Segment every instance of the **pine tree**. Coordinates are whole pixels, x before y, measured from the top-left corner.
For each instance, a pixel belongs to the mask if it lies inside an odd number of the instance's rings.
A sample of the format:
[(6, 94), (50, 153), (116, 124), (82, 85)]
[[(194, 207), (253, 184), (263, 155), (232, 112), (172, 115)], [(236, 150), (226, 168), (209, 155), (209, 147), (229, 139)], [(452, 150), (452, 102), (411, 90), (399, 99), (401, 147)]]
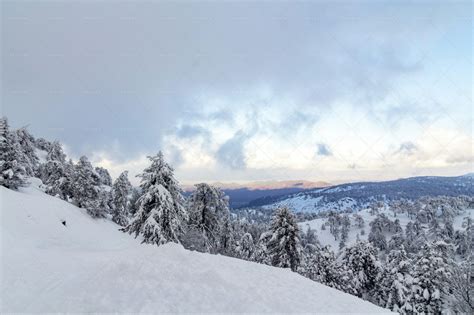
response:
[(448, 280), (451, 299), (450, 298), (452, 312), (453, 311), (460, 314), (474, 314), (474, 287), (473, 283), (474, 275), (474, 257), (471, 256), (464, 261), (457, 263), (453, 262), (452, 273)]
[(130, 200), (130, 207), (128, 215), (129, 217), (133, 217), (138, 210), (139, 207), (138, 200), (142, 194), (141, 191), (142, 190), (138, 187), (132, 187), (132, 190)]
[(126, 226), (128, 223), (127, 217), (129, 212), (130, 204), (129, 198), (132, 191), (132, 187), (128, 179), (128, 171), (123, 171), (115, 181), (112, 188), (112, 221), (122, 226)]
[(237, 255), (235, 251), (235, 245), (237, 236), (235, 232), (235, 224), (229, 219), (228, 219), (223, 222), (220, 238), (219, 244), (220, 246), (218, 252), (224, 255), (231, 256), (229, 257), (234, 257)]
[(348, 235), (350, 226), (350, 220), (348, 216), (347, 215), (343, 215), (341, 221), (341, 240), (339, 246), (340, 250), (341, 249), (345, 246), (348, 239)]
[(246, 260), (251, 260), (255, 250), (255, 247), (252, 235), (249, 233), (245, 233), (240, 240), (236, 250), (239, 258)]
[(188, 201), (189, 225), (190, 229), (199, 232), (195, 235), (203, 241), (197, 240), (196, 241), (204, 243), (204, 251), (214, 253), (218, 252), (221, 247), (220, 242), (224, 228), (224, 224), (229, 220), (230, 214), (228, 202), (228, 199), (220, 189), (204, 183), (196, 184), (196, 190), (193, 192)]
[(0, 121), (1, 132), (0, 139), (0, 185), (10, 189), (17, 189), (22, 186), (26, 186), (26, 181), (27, 173), (24, 166), (21, 163), (22, 150), (19, 143), (16, 140), (16, 136), (9, 131), (8, 123), (6, 118), (2, 118)]
[(108, 186), (112, 186), (112, 179), (107, 169), (106, 169), (102, 167), (95, 167), (95, 171), (99, 179), (99, 184), (102, 185)]
[(356, 226), (360, 229), (364, 228), (365, 224), (365, 222), (361, 215), (357, 214), (352, 215), (354, 216)]
[(141, 179), (140, 187), (142, 191), (142, 195), (138, 200), (139, 207), (131, 222), (122, 230), (136, 236), (143, 235), (143, 243), (149, 243), (160, 245), (170, 242), (180, 243), (180, 238), (183, 234), (185, 229), (185, 224), (188, 218), (184, 205), (184, 199), (179, 188), (178, 183), (174, 177), (174, 169), (164, 161), (163, 153), (159, 152), (156, 156), (147, 157), (151, 160), (151, 165), (144, 170), (139, 176)]
[(45, 147), (48, 149), (45, 163), (41, 164), (38, 169), (38, 176), (46, 187), (45, 192), (53, 196), (57, 196), (66, 201), (71, 195), (69, 186), (71, 181), (71, 165), (66, 163), (66, 157), (59, 142), (55, 141), (56, 142), (50, 143)]
[(330, 250), (328, 246), (321, 247), (318, 245), (309, 245), (305, 247), (304, 254), (304, 262), (303, 267), (300, 273), (306, 277), (310, 279), (329, 286), (337, 288), (337, 280), (339, 277), (338, 271), (336, 265), (336, 259), (334, 253)]
[(389, 254), (385, 265), (377, 281), (377, 287), (375, 291), (375, 296), (374, 300), (377, 304), (396, 312), (403, 313), (407, 311), (411, 311), (411, 305), (408, 303), (412, 279), (409, 273), (411, 268), (410, 261), (402, 245), (400, 250), (392, 250)]
[(39, 159), (36, 154), (35, 140), (33, 136), (28, 132), (26, 128), (21, 128), (15, 131), (15, 136), (20, 148), (19, 163), (22, 164), (25, 169), (27, 175), (31, 177), (36, 175), (37, 170), (39, 165)]
[(290, 269), (295, 272), (300, 262), (301, 250), (300, 238), (299, 233), (299, 229), (294, 216), (287, 207), (282, 207), (276, 210), (276, 211), (270, 227), (271, 237), (267, 244), (267, 251), (272, 265), (285, 268), (292, 268)]
[(49, 147), (47, 155), (46, 160), (53, 161), (57, 161), (63, 164), (66, 163), (66, 157), (65, 152), (64, 154), (61, 144), (57, 141), (53, 141)]
[(387, 249), (387, 242), (385, 236), (383, 232), (383, 226), (381, 221), (377, 219), (376, 219), (371, 222), (370, 223), (371, 229), (368, 236), (368, 241), (370, 242), (376, 247), (381, 250), (383, 250)]
[(63, 168), (58, 172), (62, 172), (63, 176), (58, 180), (55, 181), (47, 188), (46, 193), (54, 196), (59, 195), (60, 198), (64, 200), (69, 201), (73, 199), (74, 193), (73, 189), (75, 168), (73, 162), (70, 160), (64, 164), (53, 163), (59, 168)]
[(303, 248), (307, 246), (308, 245), (319, 245), (318, 236), (317, 238), (316, 231), (313, 229), (308, 225), (306, 232), (302, 233), (301, 236), (301, 243)]
[(349, 269), (353, 276), (353, 284), (352, 286), (357, 296), (365, 298), (368, 296), (375, 287), (377, 278), (380, 271), (380, 264), (377, 258), (377, 250), (368, 242), (361, 241), (352, 246), (345, 248), (341, 258), (343, 267), (346, 271)]
[(272, 237), (272, 233), (271, 231), (267, 231), (263, 233), (262, 233), (256, 246), (252, 260), (257, 262), (260, 263), (269, 265), (271, 264), (270, 257), (268, 253), (268, 249), (267, 246), (269, 242)]
[(106, 211), (100, 207), (100, 190), (98, 186), (98, 180), (91, 164), (85, 156), (82, 156), (78, 162), (74, 167), (73, 179), (73, 183), (72, 187), (74, 200), (80, 208), (85, 208), (90, 215), (95, 218), (101, 217), (105, 217)]
[(413, 285), (411, 291), (410, 303), (415, 313), (440, 314), (443, 310), (444, 298), (447, 292), (445, 284), (450, 275), (448, 259), (448, 255), (446, 251), (444, 242), (438, 242), (434, 244), (429, 243), (424, 245), (422, 249), (415, 258), (413, 269)]

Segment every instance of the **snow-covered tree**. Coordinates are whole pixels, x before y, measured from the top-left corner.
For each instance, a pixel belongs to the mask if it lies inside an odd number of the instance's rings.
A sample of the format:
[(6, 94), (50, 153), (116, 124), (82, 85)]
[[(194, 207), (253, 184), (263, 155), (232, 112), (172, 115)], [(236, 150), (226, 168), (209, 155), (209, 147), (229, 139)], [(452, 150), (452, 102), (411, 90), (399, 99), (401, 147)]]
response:
[(418, 252), (418, 251), (427, 241), (427, 239), (423, 229), (419, 223), (415, 221), (415, 223), (409, 222), (406, 227), (405, 231), (406, 249), (409, 252)]
[(249, 233), (245, 233), (240, 240), (236, 250), (237, 253), (239, 258), (246, 260), (251, 260), (255, 250), (255, 247), (252, 235)]
[(231, 220), (229, 219), (230, 220), (225, 220), (222, 226), (221, 234), (220, 235), (219, 248), (218, 252), (221, 254), (229, 256), (234, 257), (237, 255), (235, 251), (235, 245), (238, 238), (235, 232), (235, 226)]
[(271, 264), (270, 257), (268, 254), (268, 250), (267, 246), (269, 242), (272, 237), (272, 231), (266, 231), (260, 235), (259, 241), (257, 243), (252, 260), (257, 262), (260, 263), (269, 265)]
[(199, 239), (194, 240), (197, 242), (203, 243), (206, 252), (216, 253), (221, 248), (220, 241), (224, 228), (224, 224), (229, 220), (230, 214), (228, 202), (228, 199), (225, 195), (219, 188), (211, 186), (204, 183), (196, 184), (196, 189), (189, 198), (187, 207), (189, 215), (189, 229), (198, 231), (197, 235)]
[(353, 275), (353, 287), (359, 297), (366, 298), (375, 287), (377, 278), (380, 271), (380, 263), (377, 257), (377, 250), (368, 242), (361, 241), (351, 246), (345, 248), (341, 258), (342, 264), (345, 269), (351, 271)]
[(98, 179), (91, 164), (85, 156), (82, 156), (74, 167), (72, 186), (74, 200), (79, 207), (87, 209), (87, 212), (94, 218), (103, 217), (106, 215), (106, 210), (100, 207), (100, 189), (98, 186)]
[(332, 235), (333, 235), (335, 240), (338, 240), (340, 232), (340, 227), (341, 219), (339, 214), (332, 212), (331, 212), (328, 217), (327, 223), (329, 226), (329, 230)]
[(304, 248), (308, 245), (319, 245), (319, 242), (316, 233), (317, 232), (308, 225), (306, 231), (306, 232), (301, 233), (301, 243), (303, 248)]
[(98, 176), (99, 180), (99, 184), (102, 185), (108, 186), (112, 186), (112, 179), (107, 169), (106, 169), (102, 167), (95, 167), (95, 171)]
[(382, 271), (379, 275), (375, 292), (374, 302), (393, 311), (404, 313), (412, 310), (411, 305), (408, 303), (412, 279), (410, 275), (411, 263), (402, 245), (402, 247), (398, 250), (391, 250)]
[(301, 274), (308, 278), (323, 284), (333, 287), (337, 287), (337, 280), (339, 276), (336, 264), (336, 259), (334, 253), (330, 250), (328, 246), (321, 247), (317, 245), (310, 244), (304, 248), (304, 257), (302, 267), (298, 270)]
[(9, 129), (8, 123), (6, 118), (2, 118), (0, 121), (0, 128), (2, 132), (0, 136), (0, 185), (4, 186), (10, 189), (17, 189), (26, 184), (27, 172), (21, 162), (22, 150), (20, 145), (16, 139), (16, 136)]
[(292, 212), (286, 207), (277, 208), (270, 227), (271, 236), (272, 235), (267, 244), (267, 252), (270, 258), (271, 265), (286, 268), (290, 268), (295, 272), (300, 262), (301, 250), (301, 246), (298, 225)]
[(443, 242), (438, 242), (434, 244), (430, 243), (424, 245), (421, 251), (415, 257), (413, 265), (413, 280), (412, 291), (409, 303), (413, 306), (413, 311), (417, 313), (434, 314), (440, 314), (444, 308), (444, 302), (447, 292), (446, 283), (450, 276), (449, 264), (448, 259), (448, 254), (446, 250), (446, 244)]
[(451, 273), (450, 277), (448, 279), (448, 283), (450, 291), (450, 305), (453, 312), (461, 314), (474, 314), (474, 257), (471, 256), (464, 261), (452, 264)]
[(343, 215), (341, 219), (341, 228), (340, 230), (341, 238), (339, 246), (340, 250), (341, 249), (345, 246), (348, 239), (348, 235), (350, 227), (350, 220), (348, 216), (349, 215)]
[(132, 186), (128, 179), (128, 171), (123, 171), (115, 181), (112, 188), (112, 221), (122, 226), (126, 226), (128, 223), (127, 217), (129, 212), (130, 204), (130, 200), (129, 200), (132, 190)]
[(128, 216), (131, 217), (133, 217), (137, 211), (138, 211), (139, 207), (138, 201), (141, 195), (142, 195), (141, 190), (139, 187), (132, 187), (131, 195), (130, 200), (130, 207)]
[(19, 161), (25, 169), (27, 175), (31, 177), (36, 175), (37, 170), (39, 165), (39, 159), (36, 154), (35, 139), (28, 131), (26, 128), (20, 128), (15, 131), (16, 142), (17, 141), (19, 145), (21, 154), (19, 156)]
[(66, 157), (59, 142), (56, 141), (49, 144), (45, 147), (47, 150), (46, 161), (39, 166), (37, 174), (46, 187), (45, 192), (53, 196), (57, 196), (64, 200), (68, 200), (72, 195), (72, 188), (71, 190), (73, 168), (72, 163), (66, 163)]
[(165, 162), (163, 155), (160, 151), (156, 156), (150, 156), (151, 165), (144, 170), (142, 174), (138, 175), (141, 179), (140, 187), (142, 191), (142, 195), (138, 200), (139, 207), (132, 220), (123, 230), (136, 236), (142, 235), (143, 242), (161, 245), (170, 242), (180, 243), (180, 237), (183, 235), (188, 217), (184, 204), (184, 199), (179, 188), (178, 183), (174, 177), (174, 171), (172, 167)]
[(356, 227), (360, 229), (364, 228), (365, 224), (365, 222), (362, 216), (356, 213), (352, 216), (354, 217)]
[(381, 250), (383, 250), (387, 249), (387, 243), (386, 238), (384, 234), (385, 222), (382, 218), (383, 217), (379, 215), (378, 217), (371, 222), (370, 223), (370, 229), (371, 227), (368, 237), (368, 241), (370, 242), (376, 247)]
[(63, 164), (66, 163), (66, 155), (63, 151), (61, 144), (57, 141), (53, 141), (48, 148), (47, 153), (46, 160), (55, 161), (57, 161)]

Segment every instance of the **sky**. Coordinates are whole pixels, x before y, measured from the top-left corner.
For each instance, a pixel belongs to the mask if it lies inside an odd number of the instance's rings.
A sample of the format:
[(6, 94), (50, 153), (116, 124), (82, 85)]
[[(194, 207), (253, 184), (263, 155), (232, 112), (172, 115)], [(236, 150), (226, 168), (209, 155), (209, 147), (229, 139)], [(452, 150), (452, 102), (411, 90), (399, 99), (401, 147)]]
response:
[(125, 169), (133, 176), (148, 165), (147, 156), (162, 150), (175, 169), (178, 180), (184, 183), (207, 181), (234, 182), (301, 179), (336, 183), (361, 180), (382, 180), (421, 175), (459, 175), (473, 171), (474, 153), (473, 122), (472, 3), (468, 1), (351, 1), (259, 1), (218, 2), (214, 1), (72, 1), (2, 1), (2, 42), (1, 99), (2, 113), (13, 127), (26, 126), (36, 136), (62, 142), (67, 153), (74, 159), (86, 154), (94, 164), (108, 168), (114, 178)]

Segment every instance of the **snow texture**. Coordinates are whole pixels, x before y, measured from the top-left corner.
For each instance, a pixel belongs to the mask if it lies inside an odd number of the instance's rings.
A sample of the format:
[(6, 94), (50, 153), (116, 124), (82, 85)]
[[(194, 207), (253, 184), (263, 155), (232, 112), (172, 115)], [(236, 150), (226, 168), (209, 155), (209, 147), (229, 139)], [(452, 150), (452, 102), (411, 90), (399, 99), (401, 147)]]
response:
[(286, 269), (282, 269), (226, 257), (187, 251), (177, 244), (169, 244), (159, 247), (147, 244), (140, 244), (140, 240), (118, 231), (119, 226), (105, 219), (92, 219), (85, 211), (59, 199), (45, 194), (38, 187), (40, 183), (32, 178), (32, 185), (17, 192), (1, 187), (1, 213), (2, 261), (0, 286), (2, 299), (0, 309), (1, 313), (20, 312), (71, 312), (75, 313), (106, 312), (147, 312), (151, 313), (170, 312), (239, 312), (272, 312), (285, 313), (290, 312), (333, 313), (337, 312), (364, 313), (388, 313), (388, 311), (352, 296), (314, 282)]

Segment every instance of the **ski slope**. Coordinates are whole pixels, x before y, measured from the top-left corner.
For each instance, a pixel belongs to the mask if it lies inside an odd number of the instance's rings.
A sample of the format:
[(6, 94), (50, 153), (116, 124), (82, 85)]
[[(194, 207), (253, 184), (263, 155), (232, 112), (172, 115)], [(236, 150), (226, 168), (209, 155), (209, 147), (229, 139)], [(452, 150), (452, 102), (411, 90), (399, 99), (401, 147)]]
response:
[(38, 187), (38, 183), (34, 179), (32, 185), (17, 192), (1, 187), (1, 301), (0, 312), (5, 313), (57, 313), (75, 313), (108, 312), (132, 313), (225, 312), (240, 313), (244, 312), (315, 313), (388, 313), (388, 311), (352, 296), (314, 282), (290, 271), (231, 258), (188, 251), (175, 243), (159, 247), (144, 244), (128, 235), (118, 231), (118, 226), (107, 220), (94, 220), (87, 215), (85, 211), (59, 199), (44, 194)]

